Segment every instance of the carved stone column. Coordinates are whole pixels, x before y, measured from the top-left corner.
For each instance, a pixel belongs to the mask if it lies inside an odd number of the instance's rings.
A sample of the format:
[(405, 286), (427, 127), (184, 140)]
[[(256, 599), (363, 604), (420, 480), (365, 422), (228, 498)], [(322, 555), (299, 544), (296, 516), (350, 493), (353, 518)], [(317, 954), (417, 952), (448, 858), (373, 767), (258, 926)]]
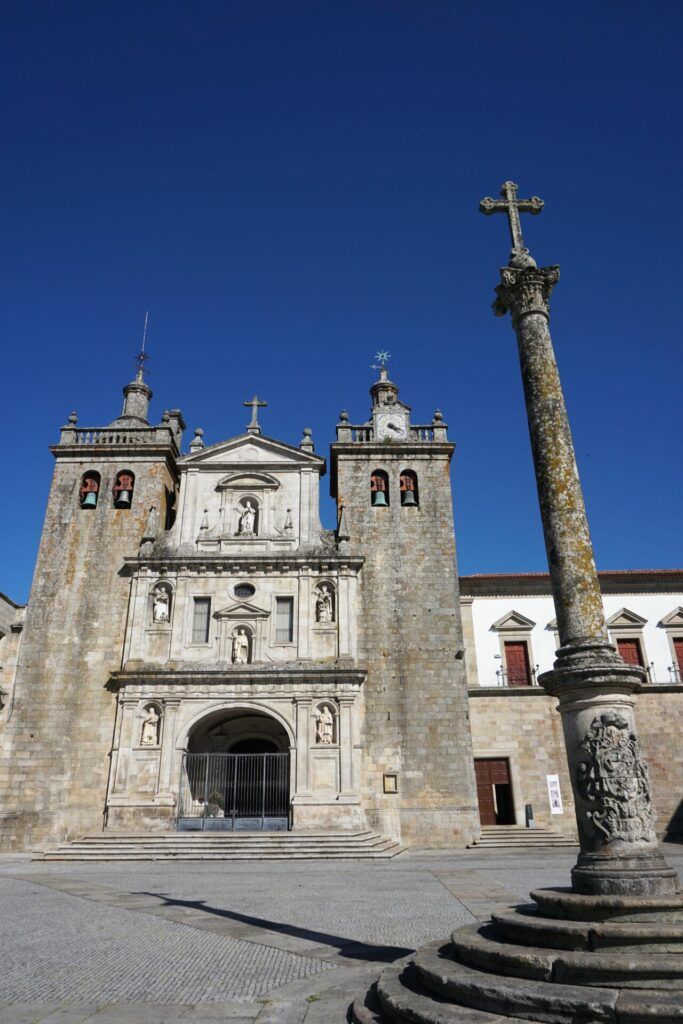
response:
[(356, 1024), (396, 1024), (409, 1020), (432, 1024), (479, 1019), (502, 1021), (610, 1021), (625, 1024), (672, 1024), (683, 1019), (683, 894), (676, 892), (676, 877), (657, 849), (648, 773), (640, 751), (633, 712), (634, 692), (645, 674), (624, 663), (609, 642), (571, 436), (548, 326), (550, 292), (559, 279), (558, 267), (538, 268), (523, 244), (518, 213), (540, 213), (542, 199), (518, 200), (516, 185), (508, 180), (501, 188), (502, 201), (485, 198), (479, 206), (483, 213), (505, 212), (508, 216), (513, 245), (509, 267), (503, 267), (494, 310), (500, 315), (510, 312), (517, 335), (535, 469), (560, 640), (554, 669), (540, 677), (541, 685), (559, 699), (582, 850), (572, 874), (573, 892), (560, 888), (534, 890), (531, 905), (494, 913), (491, 921), (458, 928), (446, 943), (423, 946), (407, 967), (403, 961), (385, 970), (367, 996), (352, 1005), (350, 1019)]
[(553, 670), (540, 676), (539, 683), (559, 700), (576, 809), (581, 852), (572, 874), (574, 890), (583, 894), (662, 895), (676, 891), (676, 876), (660, 854), (656, 840), (648, 770), (641, 755), (633, 711), (635, 688), (644, 680), (644, 670), (625, 664), (609, 641), (573, 444), (549, 329), (549, 298), (560, 272), (557, 266), (538, 268), (529, 254), (517, 254), (502, 271), (493, 310), (498, 316), (510, 312), (517, 338), (536, 479), (560, 642)]

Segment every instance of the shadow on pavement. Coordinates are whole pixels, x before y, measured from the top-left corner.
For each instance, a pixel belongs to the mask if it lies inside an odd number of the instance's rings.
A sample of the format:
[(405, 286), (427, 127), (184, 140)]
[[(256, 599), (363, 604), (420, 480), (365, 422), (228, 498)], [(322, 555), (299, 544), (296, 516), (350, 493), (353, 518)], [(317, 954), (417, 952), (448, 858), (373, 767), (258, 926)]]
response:
[(237, 912), (210, 906), (203, 900), (183, 900), (174, 898), (165, 894), (139, 890), (135, 895), (145, 895), (159, 899), (166, 906), (180, 907), (199, 911), (245, 924), (264, 930), (293, 936), (337, 948), (341, 956), (356, 960), (364, 960), (375, 962), (392, 963), (413, 953), (415, 949), (392, 946), (373, 945), (346, 938), (248, 915)]

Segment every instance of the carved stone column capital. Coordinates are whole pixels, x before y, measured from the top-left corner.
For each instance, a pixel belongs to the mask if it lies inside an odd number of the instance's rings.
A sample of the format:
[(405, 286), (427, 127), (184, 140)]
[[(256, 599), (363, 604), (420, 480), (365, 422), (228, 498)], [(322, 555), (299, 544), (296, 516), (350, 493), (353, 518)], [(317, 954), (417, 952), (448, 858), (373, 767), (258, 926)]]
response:
[(493, 304), (494, 315), (503, 316), (510, 311), (514, 327), (526, 315), (537, 313), (549, 318), (549, 302), (551, 293), (560, 276), (559, 266), (552, 266), (543, 268), (506, 266), (501, 269), (501, 284), (495, 288), (497, 297)]

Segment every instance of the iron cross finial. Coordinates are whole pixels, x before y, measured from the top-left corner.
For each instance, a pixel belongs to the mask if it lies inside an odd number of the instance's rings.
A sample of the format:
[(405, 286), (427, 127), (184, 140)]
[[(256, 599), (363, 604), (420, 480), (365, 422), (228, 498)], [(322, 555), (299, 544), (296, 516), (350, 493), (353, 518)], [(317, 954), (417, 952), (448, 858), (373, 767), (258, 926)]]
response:
[(512, 244), (512, 256), (526, 257), (530, 252), (524, 245), (519, 214), (524, 211), (533, 214), (539, 214), (544, 206), (544, 201), (537, 196), (533, 196), (529, 199), (517, 199), (518, 185), (511, 181), (505, 181), (502, 186), (500, 192), (502, 199), (496, 200), (486, 196), (479, 204), (479, 211), (488, 215), (498, 212), (507, 214)]
[(267, 402), (260, 400), (256, 394), (255, 394), (251, 400), (243, 402), (244, 406), (252, 408), (252, 414), (250, 423), (247, 429), (249, 433), (260, 433), (260, 426), (258, 422), (258, 409), (267, 407)]
[(145, 367), (145, 362), (149, 359), (149, 355), (145, 352), (148, 324), (148, 312), (146, 312), (144, 322), (142, 339), (140, 352), (136, 355), (135, 360), (138, 369), (137, 373), (137, 377), (140, 381), (144, 379)]

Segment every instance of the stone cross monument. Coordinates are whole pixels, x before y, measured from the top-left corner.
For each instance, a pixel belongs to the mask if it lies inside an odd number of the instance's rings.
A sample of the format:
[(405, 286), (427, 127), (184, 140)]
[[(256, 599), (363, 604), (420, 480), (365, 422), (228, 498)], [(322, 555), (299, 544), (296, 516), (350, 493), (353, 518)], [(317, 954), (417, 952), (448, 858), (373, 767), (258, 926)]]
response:
[(640, 751), (633, 710), (634, 694), (644, 679), (643, 669), (625, 664), (609, 641), (569, 425), (548, 325), (550, 292), (559, 279), (558, 267), (538, 268), (523, 242), (519, 212), (541, 212), (541, 199), (517, 200), (517, 186), (507, 181), (502, 187), (502, 201), (486, 199), (479, 205), (483, 213), (505, 212), (509, 218), (513, 246), (508, 265), (502, 268), (494, 309), (498, 316), (510, 313), (517, 336), (534, 464), (560, 642), (553, 670), (540, 677), (540, 684), (559, 700), (576, 809), (581, 851), (572, 875), (573, 888), (540, 889), (531, 893), (533, 904), (493, 913), (491, 921), (458, 928), (447, 941), (431, 943), (418, 950), (410, 963), (387, 967), (370, 991), (350, 1008), (353, 1024), (441, 1024), (463, 1022), (545, 1021), (549, 1024), (656, 1024), (683, 1023), (683, 896), (677, 890), (676, 876), (658, 851), (647, 768)]
[(558, 266), (539, 268), (523, 243), (519, 212), (539, 213), (544, 205), (541, 199), (517, 200), (517, 185), (507, 181), (501, 188), (502, 200), (483, 199), (479, 206), (482, 213), (506, 212), (513, 244), (508, 265), (502, 268), (493, 308), (498, 317), (510, 313), (517, 340), (542, 522), (560, 641), (554, 668), (538, 680), (559, 701), (576, 810), (581, 853), (572, 874), (574, 890), (582, 893), (644, 896), (673, 893), (677, 878), (658, 851), (648, 772), (640, 750), (634, 716), (634, 692), (644, 680), (645, 670), (625, 663), (609, 641), (576, 459), (549, 328), (550, 293), (559, 279)]

